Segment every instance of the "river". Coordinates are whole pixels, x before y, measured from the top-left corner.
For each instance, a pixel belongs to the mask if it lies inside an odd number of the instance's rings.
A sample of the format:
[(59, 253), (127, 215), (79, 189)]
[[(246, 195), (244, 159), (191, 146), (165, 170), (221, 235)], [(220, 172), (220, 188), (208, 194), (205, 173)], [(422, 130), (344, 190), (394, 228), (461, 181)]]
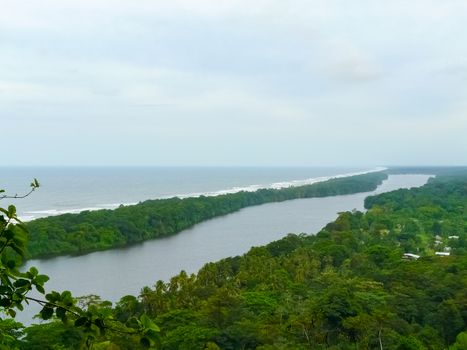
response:
[[(76, 296), (95, 294), (106, 300), (116, 301), (126, 294), (138, 295), (143, 286), (152, 286), (158, 280), (166, 280), (183, 270), (189, 273), (196, 272), (206, 263), (245, 253), (253, 246), (263, 245), (280, 238), (289, 233), (315, 233), (329, 222), (334, 220), (339, 212), (355, 209), (364, 211), (363, 204), (364, 198), (372, 194), (391, 191), (396, 189), (422, 186), (428, 179), (430, 175), (391, 175), (376, 191), (356, 194), (321, 198), (301, 199), (277, 203), (270, 203), (243, 209), (234, 213), (206, 221), (170, 237), (148, 241), (140, 244), (125, 248), (91, 253), (86, 255), (73, 257), (67, 256), (41, 260), (30, 260), (25, 267), (36, 266), (40, 272), (49, 276), (50, 280), (46, 285), (46, 290), (70, 290)], [(19, 321), (29, 323), (27, 317), (39, 310), (35, 306), (30, 308), (19, 316)]]

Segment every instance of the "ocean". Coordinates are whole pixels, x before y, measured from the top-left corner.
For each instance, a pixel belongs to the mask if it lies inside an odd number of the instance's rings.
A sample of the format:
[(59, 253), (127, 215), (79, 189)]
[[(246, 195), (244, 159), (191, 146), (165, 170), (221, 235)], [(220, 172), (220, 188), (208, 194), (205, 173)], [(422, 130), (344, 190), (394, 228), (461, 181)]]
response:
[(148, 199), (165, 198), (176, 196), (182, 197), (219, 194), (237, 192), (242, 190), (253, 191), (262, 188), (277, 188), (302, 185), (337, 177), (374, 171), (382, 168), (316, 167), (302, 168), (268, 167), (0, 167), (0, 189), (4, 189), (10, 195), (27, 193), (32, 178), (37, 178), (42, 186), (25, 199), (5, 199), (0, 202), (1, 207), (10, 204), (17, 205), (18, 215), (25, 221), (47, 216), (68, 213), (77, 213), (84, 210), (112, 209), (122, 205), (134, 204)]

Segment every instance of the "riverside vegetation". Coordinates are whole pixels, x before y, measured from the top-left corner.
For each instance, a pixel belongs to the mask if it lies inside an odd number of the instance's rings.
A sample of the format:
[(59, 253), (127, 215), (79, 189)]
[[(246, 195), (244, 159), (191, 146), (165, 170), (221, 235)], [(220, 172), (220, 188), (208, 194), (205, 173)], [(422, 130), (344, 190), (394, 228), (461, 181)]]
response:
[(29, 222), (30, 240), (28, 247), (28, 254), (29, 258), (48, 257), (67, 254), (81, 254), (93, 251), (121, 247), (151, 239), (175, 234), (196, 224), (209, 219), (234, 212), (246, 207), (273, 202), (279, 202), (294, 199), (330, 196), (372, 191), (388, 176), (384, 173), (378, 172), (354, 176), (334, 179), (309, 185), (279, 189), (263, 189), (253, 192), (241, 192), (209, 197), (204, 196), (182, 199), (174, 197), (169, 199), (149, 200), (133, 206), (123, 206), (114, 210), (85, 211), (78, 214), (67, 214), (39, 219)]
[[(161, 328), (153, 345), (161, 349), (260, 349), (385, 349), (406, 350), (443, 349), (456, 350), (467, 349), (467, 176), (440, 176), (421, 188), (400, 190), (365, 199), (366, 212), (345, 212), (315, 235), (290, 235), (262, 247), (253, 248), (246, 254), (207, 264), (196, 274), (188, 275), (182, 272), (168, 282), (158, 281), (154, 286), (142, 288), (140, 296), (125, 296), (113, 307), (93, 295), (83, 299), (84, 303), (106, 315), (107, 319), (127, 326), (141, 319), (158, 324)], [(79, 349), (86, 346), (87, 330), (75, 323), (54, 321), (24, 328), (10, 319), (0, 321), (1, 339), (9, 339), (9, 349)], [(93, 349), (138, 349), (149, 345), (133, 335), (122, 332), (95, 332)], [(404, 253), (417, 254), (418, 259), (404, 259)], [(450, 256), (436, 256), (436, 252), (448, 252)]]
[[(59, 319), (66, 325), (71, 325), (80, 331), (82, 341), (79, 347), (91, 349), (98, 341), (96, 348), (106, 343), (102, 342), (102, 338), (112, 337), (112, 334), (124, 334), (135, 339), (139, 338), (139, 345), (145, 348), (151, 347), (158, 339), (159, 329), (147, 315), (143, 313), (139, 318), (133, 317), (131, 322), (122, 323), (114, 319), (106, 307), (110, 303), (102, 303), (98, 306), (88, 302), (83, 307), (77, 306), (77, 302), (68, 290), (61, 293), (55, 291), (45, 294), (44, 284), (49, 280), (48, 276), (40, 274), (34, 266), (25, 272), (20, 272), (19, 268), (24, 260), (27, 241), (27, 228), (17, 216), (15, 206), (11, 205), (6, 208), (0, 208), (0, 350), (7, 350), (17, 349), (23, 344), (19, 339), (22, 335), (23, 325), (14, 321), (18, 309), (22, 311), (25, 305), (33, 302), (43, 306), (38, 317), (44, 320)], [(0, 189), (0, 200), (12, 198), (25, 198), (39, 187), (39, 182), (35, 179), (31, 184), (31, 190), (23, 196), (16, 195), (12, 196), (7, 195), (4, 190)], [(64, 349), (61, 345), (51, 344), (52, 349)], [(43, 297), (31, 296), (33, 291)]]

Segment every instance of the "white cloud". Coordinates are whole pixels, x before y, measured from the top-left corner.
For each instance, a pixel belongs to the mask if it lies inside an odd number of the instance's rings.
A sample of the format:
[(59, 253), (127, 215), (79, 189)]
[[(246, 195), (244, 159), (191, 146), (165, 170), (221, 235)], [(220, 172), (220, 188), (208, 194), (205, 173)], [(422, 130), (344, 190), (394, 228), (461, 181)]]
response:
[[(78, 143), (77, 132), (63, 125), (71, 120), (74, 128), (103, 141), (141, 145), (142, 152), (153, 143), (161, 147), (181, 135), (192, 143), (200, 142), (198, 149), (209, 149), (209, 139), (239, 141), (238, 152), (249, 154), (247, 146), (275, 147), (279, 138), (286, 149), (280, 154), (293, 153), (307, 162), (302, 148), (319, 149), (322, 144), (329, 144), (333, 156), (349, 149), (360, 155), (365, 148), (365, 140), (379, 143), (386, 160), (394, 149), (401, 155), (404, 147), (412, 147), (418, 131), (420, 144), (427, 145), (426, 138), (437, 130), (446, 153), (454, 143), (449, 137), (450, 132), (457, 135), (466, 130), (465, 115), (460, 112), (467, 97), (466, 77), (467, 47), (462, 43), (467, 33), (467, 2), (451, 0), (443, 2), (428, 0), (377, 2), (370, 0), (349, 1), (339, 0), (290, 1), (286, 3), (278, 0), (238, 1), (181, 0), (167, 1), (82, 0), (64, 1), (55, 0), (29, 1), (3, 0), (0, 15), (0, 100), (2, 107), (0, 118), (15, 117), (10, 123), (21, 129), (32, 110), (36, 120), (50, 120), (67, 130), (67, 142)], [(394, 148), (391, 137), (401, 137), (398, 146)], [(51, 140), (56, 139), (52, 131), (44, 130)], [(85, 130), (86, 124), (92, 122), (92, 130)], [(454, 154), (460, 157), (458, 141)]]

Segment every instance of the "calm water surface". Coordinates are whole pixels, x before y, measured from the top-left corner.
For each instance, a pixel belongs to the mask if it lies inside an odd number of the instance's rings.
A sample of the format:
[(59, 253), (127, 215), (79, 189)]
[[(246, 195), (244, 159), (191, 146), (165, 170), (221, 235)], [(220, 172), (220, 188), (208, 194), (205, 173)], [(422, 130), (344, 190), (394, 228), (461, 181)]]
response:
[(389, 191), (400, 188), (407, 188), (420, 186), (426, 183), (429, 175), (392, 175), (374, 192), (332, 197), (294, 200), (278, 203), (272, 203), (243, 209), (237, 212), (202, 223), (171, 237), (149, 241), (128, 248), (98, 252), (78, 257), (61, 257), (45, 260), (31, 260), (27, 266), (36, 266), (40, 272), (49, 275), (51, 279), (47, 284), (47, 290), (71, 290), (75, 296), (94, 294), (100, 295), (104, 299), (115, 301), (127, 294), (137, 295), (143, 286), (151, 286), (159, 279), (166, 280), (181, 271), (195, 272), (207, 262), (216, 261), (225, 257), (243, 254), (253, 246), (262, 245), (281, 238), (288, 233), (315, 233), (326, 224), (336, 218), (338, 212), (355, 209), (362, 210), (364, 198), (371, 194)]

